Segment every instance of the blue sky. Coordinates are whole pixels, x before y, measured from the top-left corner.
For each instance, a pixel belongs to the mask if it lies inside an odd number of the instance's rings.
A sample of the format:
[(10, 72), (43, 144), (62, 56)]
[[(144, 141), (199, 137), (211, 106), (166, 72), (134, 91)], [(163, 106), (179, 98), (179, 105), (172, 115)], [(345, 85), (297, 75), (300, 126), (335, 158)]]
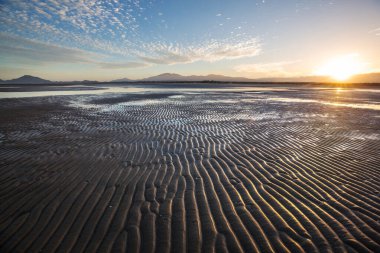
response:
[(143, 1), (131, 0), (90, 1), (86, 0), (47, 0), (43, 1), (31, 0), (26, 1), (0, 0), (0, 78), (5, 79), (14, 78), (24, 74), (30, 74), (54, 80), (111, 80), (125, 77), (140, 78), (165, 72), (172, 72), (187, 75), (223, 74), (233, 76), (260, 77), (312, 75), (318, 67), (335, 58), (347, 55), (355, 55), (356, 61), (360, 61), (366, 72), (378, 71), (380, 67), (380, 0), (262, 0), (258, 1), (194, 0)]

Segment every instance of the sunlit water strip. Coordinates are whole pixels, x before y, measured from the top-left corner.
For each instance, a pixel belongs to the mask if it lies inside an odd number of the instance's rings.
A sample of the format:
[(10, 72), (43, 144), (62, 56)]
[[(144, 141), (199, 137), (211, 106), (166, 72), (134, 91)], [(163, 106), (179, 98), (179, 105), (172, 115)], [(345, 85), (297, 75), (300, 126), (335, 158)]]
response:
[(76, 95), (99, 95), (107, 93), (125, 93), (148, 92), (173, 92), (177, 91), (184, 92), (216, 92), (239, 91), (280, 91), (287, 90), (287, 88), (257, 87), (243, 87), (221, 88), (179, 88), (175, 87), (171, 88), (154, 88), (150, 87), (145, 88), (137, 87), (98, 87), (99, 89), (92, 90), (88, 90), (54, 91), (32, 91), (24, 92), (26, 91), (18, 92), (1, 92), (0, 88), (0, 99), (9, 98), (17, 98), (40, 97), (53, 96)]
[(60, 91), (39, 91), (17, 92), (0, 92), (0, 99), (9, 98), (19, 98), (38, 97), (55, 96), (78, 95), (98, 95), (108, 93), (118, 93), (139, 92), (143, 92), (147, 90), (144, 88), (137, 88), (127, 87), (129, 88), (117, 87), (105, 88), (105, 90), (102, 86), (101, 89), (93, 90), (82, 90)]
[[(157, 88), (149, 87), (145, 88), (137, 87), (98, 87), (99, 89), (92, 90), (48, 91), (8, 92), (0, 92), (0, 99), (11, 98), (21, 98), (36, 97), (57, 96), (80, 95), (100, 95), (109, 93), (114, 94), (136, 93), (149, 92), (221, 92), (234, 92), (238, 91), (242, 92), (281, 91), (289, 90), (288, 88), (282, 87), (242, 87), (220, 88), (179, 88), (175, 87), (171, 88)], [(380, 110), (380, 104), (376, 103), (343, 103), (326, 101), (309, 99), (275, 97), (273, 98), (267, 98), (267, 100), (279, 102), (292, 103), (316, 103), (333, 106), (356, 108), (361, 109)], [(376, 89), (353, 89), (350, 91), (369, 92), (380, 92)], [(347, 91), (338, 89), (340, 91)]]
[(345, 103), (333, 102), (317, 100), (309, 99), (291, 98), (287, 98), (277, 97), (275, 98), (267, 98), (267, 100), (280, 102), (289, 103), (316, 103), (333, 106), (344, 107), (356, 108), (361, 109), (380, 110), (380, 104), (360, 103)]

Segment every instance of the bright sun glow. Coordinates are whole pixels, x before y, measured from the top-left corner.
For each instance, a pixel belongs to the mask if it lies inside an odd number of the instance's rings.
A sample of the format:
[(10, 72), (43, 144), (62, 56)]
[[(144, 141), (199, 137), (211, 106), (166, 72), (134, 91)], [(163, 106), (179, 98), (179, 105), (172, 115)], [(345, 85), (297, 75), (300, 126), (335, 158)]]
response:
[(326, 64), (320, 68), (315, 71), (315, 74), (320, 75), (329, 76), (333, 78), (338, 81), (344, 81), (348, 79), (353, 75), (362, 73), (367, 72), (367, 64), (359, 59), (359, 55), (355, 54), (352, 54), (340, 57), (331, 60)]

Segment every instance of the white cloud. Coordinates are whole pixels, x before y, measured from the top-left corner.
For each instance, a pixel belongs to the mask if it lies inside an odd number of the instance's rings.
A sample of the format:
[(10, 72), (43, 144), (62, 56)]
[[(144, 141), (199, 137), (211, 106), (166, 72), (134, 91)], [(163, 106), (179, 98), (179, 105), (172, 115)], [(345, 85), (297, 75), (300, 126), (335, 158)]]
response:
[(49, 0), (45, 2), (36, 0), (20, 1), (13, 1), (7, 0), (0, 4), (0, 21), (14, 24), (21, 23), (23, 27), (33, 31), (37, 31), (41, 25), (48, 26), (50, 30), (56, 29), (61, 32), (68, 28), (72, 29), (73, 33), (77, 32), (90, 34), (109, 33), (110, 26), (114, 30), (133, 32), (138, 26), (135, 16), (141, 13), (140, 0), (132, 0), (120, 2), (116, 1), (70, 0), (61, 0), (63, 1)]
[(188, 63), (198, 61), (205, 61), (212, 62), (227, 59), (237, 59), (239, 58), (256, 56), (260, 53), (261, 49), (260, 43), (254, 38), (243, 40), (237, 40), (232, 39), (228, 40), (220, 41), (213, 40), (193, 45), (186, 46), (161, 43), (149, 44), (144, 45), (143, 50), (140, 54), (138, 54), (141, 59), (147, 62), (158, 64), (165, 64)]

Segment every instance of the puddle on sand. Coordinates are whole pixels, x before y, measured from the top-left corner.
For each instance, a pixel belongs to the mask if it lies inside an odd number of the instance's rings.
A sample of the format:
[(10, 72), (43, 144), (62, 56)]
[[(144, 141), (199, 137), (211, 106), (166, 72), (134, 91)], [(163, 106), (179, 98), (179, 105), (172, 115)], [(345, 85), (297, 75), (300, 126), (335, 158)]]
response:
[(160, 104), (168, 102), (166, 101), (168, 100), (151, 99), (141, 99), (143, 100), (131, 101), (119, 103), (116, 105), (121, 106), (143, 106), (147, 105)]
[(186, 97), (183, 95), (172, 95), (167, 98), (175, 99), (179, 99), (184, 98)]

